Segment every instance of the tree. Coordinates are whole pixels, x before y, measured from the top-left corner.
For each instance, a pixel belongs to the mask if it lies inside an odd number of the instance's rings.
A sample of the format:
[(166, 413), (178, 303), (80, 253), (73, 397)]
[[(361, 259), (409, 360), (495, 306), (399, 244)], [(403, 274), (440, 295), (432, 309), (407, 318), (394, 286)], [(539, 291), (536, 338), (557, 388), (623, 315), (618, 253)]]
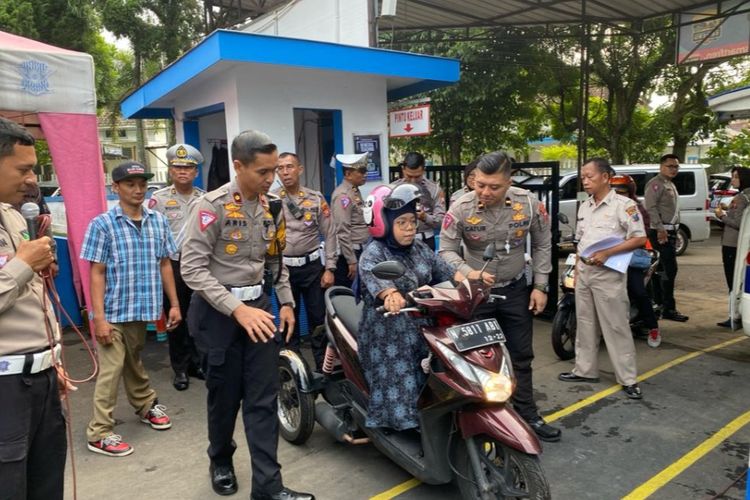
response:
[(411, 47), (436, 55), (458, 58), (461, 62), (461, 80), (456, 84), (430, 93), (433, 134), (423, 138), (397, 139), (392, 142), (395, 148), (405, 150), (416, 149), (439, 156), (444, 164), (463, 164), (483, 152), (499, 149), (510, 149), (524, 155), (528, 153), (527, 141), (540, 138), (543, 114), (536, 100), (536, 82), (525, 68), (532, 47), (518, 36), (517, 32), (507, 29), (497, 29), (482, 41), (452, 42), (447, 37), (430, 40), (428, 44), (422, 43), (422, 34), (413, 35)]

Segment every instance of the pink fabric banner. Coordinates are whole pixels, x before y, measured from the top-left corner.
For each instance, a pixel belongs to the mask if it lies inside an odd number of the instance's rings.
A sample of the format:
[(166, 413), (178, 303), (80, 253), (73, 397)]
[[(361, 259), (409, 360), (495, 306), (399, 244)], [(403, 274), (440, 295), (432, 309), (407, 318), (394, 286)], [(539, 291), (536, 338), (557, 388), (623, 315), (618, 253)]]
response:
[(83, 239), (89, 223), (94, 217), (107, 210), (105, 187), (105, 182), (98, 135), (96, 115), (57, 113), (38, 113), (41, 127), (48, 144), (63, 197), (66, 212), (68, 240), (76, 289), (83, 290), (87, 310), (91, 310), (90, 289), (89, 283), (90, 269), (89, 264), (79, 259)]

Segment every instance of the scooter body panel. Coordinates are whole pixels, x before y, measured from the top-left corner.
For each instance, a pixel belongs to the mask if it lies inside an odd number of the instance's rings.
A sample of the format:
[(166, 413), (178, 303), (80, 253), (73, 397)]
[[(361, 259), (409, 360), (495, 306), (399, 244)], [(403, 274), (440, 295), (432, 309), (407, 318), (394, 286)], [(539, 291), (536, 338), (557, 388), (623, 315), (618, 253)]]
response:
[(539, 455), (542, 450), (541, 444), (533, 431), (523, 419), (513, 410), (503, 405), (477, 406), (473, 408), (464, 408), (458, 412), (458, 425), (463, 438), (467, 438), (479, 435), (486, 435), (495, 439), (510, 447), (531, 455)]

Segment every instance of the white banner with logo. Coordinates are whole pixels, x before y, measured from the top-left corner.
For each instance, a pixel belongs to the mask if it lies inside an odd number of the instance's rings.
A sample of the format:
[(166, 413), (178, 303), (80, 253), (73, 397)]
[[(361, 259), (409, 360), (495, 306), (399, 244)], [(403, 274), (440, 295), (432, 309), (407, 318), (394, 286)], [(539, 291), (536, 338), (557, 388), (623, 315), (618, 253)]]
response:
[(90, 114), (96, 114), (96, 105), (93, 60), (89, 54), (70, 52), (46, 52), (15, 50), (0, 46), (0, 110), (39, 112)]

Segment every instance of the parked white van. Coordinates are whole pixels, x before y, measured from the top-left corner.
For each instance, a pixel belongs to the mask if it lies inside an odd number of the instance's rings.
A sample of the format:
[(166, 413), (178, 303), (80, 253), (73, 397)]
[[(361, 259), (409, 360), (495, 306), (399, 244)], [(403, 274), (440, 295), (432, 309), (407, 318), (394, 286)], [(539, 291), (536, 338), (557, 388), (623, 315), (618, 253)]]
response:
[[(684, 253), (688, 246), (688, 241), (702, 241), (708, 239), (710, 235), (710, 223), (708, 182), (705, 169), (707, 165), (693, 164), (682, 164), (678, 173), (674, 180), (679, 195), (680, 213), (680, 228), (678, 232), (677, 247), (677, 255)], [(560, 187), (560, 212), (565, 214), (574, 229), (576, 218), (577, 172), (561, 172)], [(636, 193), (642, 201), (645, 184), (653, 177), (659, 174), (659, 164), (642, 164), (640, 165), (614, 165), (613, 167), (617, 173), (630, 175), (636, 183), (637, 188)], [(561, 225), (560, 229), (563, 236), (570, 234), (570, 228)]]

